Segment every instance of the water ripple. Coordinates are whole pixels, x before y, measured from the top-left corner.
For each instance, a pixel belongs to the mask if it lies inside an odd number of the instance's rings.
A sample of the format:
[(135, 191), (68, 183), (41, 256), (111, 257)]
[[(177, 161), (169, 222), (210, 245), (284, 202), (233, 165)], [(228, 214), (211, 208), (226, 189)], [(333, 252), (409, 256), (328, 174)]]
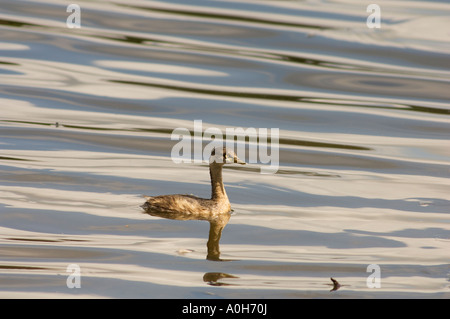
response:
[[(13, 0), (4, 0), (0, 17), (0, 106), (0, 268), (2, 297), (119, 297), (178, 298), (423, 297), (448, 298), (448, 278), (450, 159), (449, 54), (449, 4), (437, 1), (392, 2), (383, 4), (381, 29), (366, 28), (367, 13), (357, 0), (338, 2), (229, 1), (81, 1), (81, 29), (68, 29), (66, 1), (34, 0), (20, 6)], [(195, 139), (193, 121), (201, 119), (204, 129), (214, 127), (223, 130), (230, 127), (279, 128), (280, 166), (275, 175), (259, 175), (261, 164), (224, 168), (224, 181), (234, 212), (214, 246), (221, 254), (216, 262), (206, 261), (210, 249), (208, 227), (206, 222), (187, 220), (169, 220), (141, 214), (142, 195), (192, 193), (206, 198), (211, 193), (207, 163), (174, 164), (171, 159), (172, 131), (180, 126)], [(83, 270), (82, 292), (66, 288), (67, 265), (77, 262)], [(366, 284), (368, 264), (379, 264), (382, 271), (382, 289), (369, 289)], [(342, 288), (330, 293), (330, 277), (337, 278)]]

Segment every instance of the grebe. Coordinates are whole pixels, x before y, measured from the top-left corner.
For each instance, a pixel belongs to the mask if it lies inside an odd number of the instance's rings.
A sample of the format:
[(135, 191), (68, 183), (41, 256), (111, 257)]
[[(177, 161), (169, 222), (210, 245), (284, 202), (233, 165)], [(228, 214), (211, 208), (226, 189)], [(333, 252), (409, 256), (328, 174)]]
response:
[(231, 206), (224, 187), (222, 179), (222, 168), (224, 164), (238, 163), (244, 165), (245, 163), (237, 157), (233, 151), (224, 147), (224, 148), (217, 148), (213, 149), (209, 160), (209, 166), (212, 190), (211, 199), (200, 198), (192, 195), (183, 195), (179, 194), (154, 196), (145, 196), (146, 202), (141, 206), (148, 214), (161, 217), (184, 220), (188, 219), (213, 220), (219, 215), (231, 212)]

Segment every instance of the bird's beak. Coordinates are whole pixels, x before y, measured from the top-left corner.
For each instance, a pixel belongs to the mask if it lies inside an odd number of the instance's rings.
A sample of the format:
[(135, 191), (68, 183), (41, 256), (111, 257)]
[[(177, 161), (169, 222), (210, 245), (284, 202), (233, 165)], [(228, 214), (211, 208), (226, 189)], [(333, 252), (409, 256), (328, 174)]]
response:
[(238, 158), (239, 157), (235, 157), (234, 159), (234, 163), (239, 163), (237, 164), (245, 165), (246, 163)]

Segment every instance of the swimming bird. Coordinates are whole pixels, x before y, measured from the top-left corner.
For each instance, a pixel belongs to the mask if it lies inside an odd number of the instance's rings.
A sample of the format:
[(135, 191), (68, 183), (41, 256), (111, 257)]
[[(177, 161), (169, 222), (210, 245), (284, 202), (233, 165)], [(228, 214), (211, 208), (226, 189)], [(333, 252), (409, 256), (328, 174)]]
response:
[(211, 199), (200, 198), (192, 195), (174, 194), (175, 195), (145, 196), (146, 201), (141, 207), (150, 215), (180, 220), (195, 219), (206, 220), (211, 221), (221, 214), (228, 213), (231, 211), (231, 206), (228, 198), (225, 189), (222, 179), (222, 167), (226, 164), (238, 163), (243, 165), (246, 163), (239, 159), (233, 151), (225, 147), (213, 149), (209, 160), (209, 167), (211, 182)]

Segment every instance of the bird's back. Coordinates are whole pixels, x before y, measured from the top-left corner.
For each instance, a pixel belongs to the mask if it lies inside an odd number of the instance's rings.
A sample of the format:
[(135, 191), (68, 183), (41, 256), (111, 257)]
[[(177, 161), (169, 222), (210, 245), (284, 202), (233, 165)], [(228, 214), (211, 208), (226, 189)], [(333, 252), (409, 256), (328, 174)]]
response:
[(146, 197), (147, 201), (142, 206), (146, 213), (156, 216), (162, 216), (173, 219), (204, 219), (208, 220), (216, 214), (225, 213), (230, 211), (229, 203), (222, 203), (209, 199), (200, 198), (192, 195), (173, 194), (175, 195), (165, 195), (150, 197)]

